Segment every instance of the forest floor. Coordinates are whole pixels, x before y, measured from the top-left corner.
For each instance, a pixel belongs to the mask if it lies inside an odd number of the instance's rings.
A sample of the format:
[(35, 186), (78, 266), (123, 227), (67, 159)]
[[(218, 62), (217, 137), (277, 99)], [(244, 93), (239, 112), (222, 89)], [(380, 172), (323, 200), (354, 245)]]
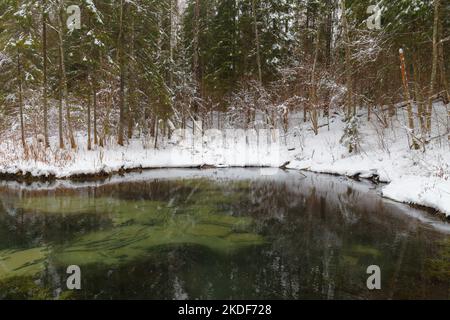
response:
[[(329, 126), (326, 118), (320, 119), (321, 126), (319, 135), (314, 135), (310, 123), (294, 117), (290, 119), (291, 127), (286, 134), (282, 132), (278, 135), (270, 133), (257, 139), (254, 131), (242, 131), (232, 130), (224, 131), (220, 134), (192, 137), (176, 134), (169, 140), (159, 141), (159, 148), (154, 148), (154, 140), (145, 138), (133, 138), (123, 147), (118, 146), (112, 139), (102, 148), (96, 146), (89, 152), (86, 147), (86, 136), (80, 133), (76, 136), (78, 147), (73, 150), (58, 150), (56, 137), (51, 139), (51, 147), (46, 150), (32, 139), (28, 141), (30, 148), (28, 156), (24, 155), (19, 139), (7, 139), (0, 143), (0, 174), (4, 177), (44, 177), (58, 179), (104, 175), (136, 169), (206, 167), (284, 167), (294, 170), (302, 170), (371, 179), (389, 184), (383, 188), (383, 196), (396, 201), (430, 207), (450, 217), (450, 143), (447, 138), (448, 123), (447, 106), (435, 103), (433, 121), (434, 125), (431, 142), (419, 150), (410, 150), (409, 145), (405, 113), (400, 109), (396, 116), (388, 120), (388, 127), (383, 126), (375, 111), (371, 121), (367, 121), (367, 114), (361, 114), (359, 122), (359, 146), (357, 152), (351, 153), (341, 142), (345, 124), (340, 116), (336, 114), (330, 117)], [(270, 175), (270, 171), (260, 171), (265, 175)]]

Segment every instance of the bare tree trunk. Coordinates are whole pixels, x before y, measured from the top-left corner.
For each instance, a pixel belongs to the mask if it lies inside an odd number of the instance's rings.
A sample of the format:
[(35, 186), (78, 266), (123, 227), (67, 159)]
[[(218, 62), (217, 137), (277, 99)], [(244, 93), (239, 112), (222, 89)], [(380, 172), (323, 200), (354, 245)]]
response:
[(197, 0), (195, 1), (194, 26), (194, 31), (193, 48), (194, 52), (193, 53), (193, 69), (196, 79), (200, 84), (199, 67), (199, 46), (200, 24), (200, 1), (202, 0)]
[[(135, 80), (131, 78), (130, 77), (128, 100), (128, 134), (127, 133), (128, 139), (131, 139), (133, 135), (133, 124), (134, 120), (135, 104), (136, 103), (135, 96)], [(130, 55), (134, 60), (134, 48), (135, 40), (134, 23), (134, 19), (132, 16), (131, 29), (131, 38), (130, 51)]]
[[(200, 24), (200, 0), (195, 0), (194, 24), (194, 28), (193, 51), (194, 49), (193, 56), (193, 72), (197, 83), (198, 89), (200, 96), (202, 92), (202, 83), (200, 75), (199, 51)], [(194, 101), (193, 111), (194, 115), (194, 120), (196, 122), (199, 109), (199, 101)], [(193, 134), (195, 131), (195, 124), (193, 124)]]
[(444, 92), (445, 97), (447, 104), (450, 103), (450, 91), (447, 79), (447, 75), (445, 67), (444, 53), (443, 49), (443, 45), (439, 46), (439, 61), (440, 67), (441, 81)]
[[(447, 75), (445, 66), (444, 51), (444, 42), (439, 41), (441, 42), (440, 43), (438, 47), (439, 56), (438, 54), (440, 70), (441, 82), (442, 87), (444, 91), (445, 99), (447, 104), (450, 103), (450, 91), (447, 79)], [(442, 32), (443, 26), (442, 19), (440, 19), (439, 22), (439, 28)]]
[(21, 140), (25, 155), (26, 154), (27, 154), (26, 142), (25, 137), (24, 120), (23, 109), (23, 95), (22, 74), (22, 66), (20, 50), (18, 47), (17, 52), (17, 61), (18, 91), (19, 95), (18, 99), (19, 107), (20, 122), (21, 134)]
[(326, 62), (326, 66), (329, 67), (331, 63), (332, 42), (333, 32), (333, 15), (334, 5), (331, 0), (327, 0), (326, 3), (327, 8), (326, 27), (326, 51), (325, 56)]
[(416, 102), (418, 109), (418, 116), (421, 130), (422, 134), (425, 134), (426, 130), (425, 117), (425, 111), (424, 100), (421, 87), (420, 84), (421, 83), (420, 79), (421, 79), (419, 67), (416, 56), (413, 56), (413, 62), (414, 80), (414, 84), (415, 88), (414, 88), (416, 100)]
[[(67, 80), (65, 66), (65, 61), (63, 35), (63, 7), (61, 7), (58, 15), (59, 27), (58, 33), (59, 41), (59, 53), (60, 75), (60, 90), (61, 94), (60, 98), (61, 108), (65, 103), (66, 111), (66, 117), (69, 134), (69, 138), (72, 149), (76, 148), (76, 144), (73, 133), (71, 117), (70, 105), (67, 101), (68, 95), (67, 84)], [(62, 125), (62, 123), (59, 124)]]
[(318, 103), (316, 83), (316, 68), (318, 60), (319, 51), (320, 37), (320, 24), (317, 30), (316, 41), (314, 59), (311, 75), (310, 88), (310, 107), (311, 121), (314, 132), (317, 136), (319, 132), (318, 123), (318, 113), (317, 111), (318, 107)]
[(345, 63), (346, 85), (347, 89), (346, 96), (346, 102), (347, 118), (349, 119), (356, 114), (356, 107), (353, 102), (353, 95), (352, 72), (351, 52), (350, 45), (350, 40), (348, 28), (348, 24), (346, 16), (346, 9), (345, 0), (340, 0), (342, 16), (342, 24), (344, 36), (345, 46)]
[(159, 124), (158, 117), (155, 117), (154, 133), (155, 139), (154, 148), (157, 149), (158, 145), (158, 140), (159, 128)]
[(93, 88), (93, 121), (94, 139), (94, 144), (97, 145), (98, 145), (98, 141), (97, 122), (97, 89), (95, 80), (94, 79)]
[(262, 69), (261, 65), (260, 48), (260, 44), (259, 33), (257, 17), (257, 11), (255, 3), (256, 0), (252, 0), (253, 21), (254, 23), (255, 40), (256, 48), (257, 59), (258, 75), (258, 80), (260, 85), (262, 85)]
[[(450, 108), (449, 110), (448, 105), (450, 102), (450, 90), (447, 78), (447, 74), (445, 66), (444, 49), (444, 42), (441, 40), (438, 47), (439, 57), (440, 74), (441, 80), (441, 85), (444, 91), (444, 99), (447, 106), (446, 105), (447, 111), (447, 122), (448, 140), (450, 143), (450, 131), (449, 127), (450, 119)], [(439, 29), (443, 32), (443, 19), (439, 19)], [(441, 34), (443, 35), (440, 37), (445, 37), (445, 34)], [(444, 11), (445, 13), (445, 8)]]
[(412, 106), (410, 94), (407, 74), (403, 49), (400, 49), (399, 52), (401, 65), (401, 69), (403, 85), (405, 97), (407, 101), (408, 124), (409, 130), (410, 130), (411, 142), (412, 142), (410, 147), (417, 149), (419, 147), (414, 137), (414, 122)]
[[(110, 114), (110, 110), (113, 103), (113, 93), (111, 90), (108, 94), (108, 96), (106, 106), (105, 115), (103, 125), (103, 132), (102, 137), (99, 142), (100, 147), (104, 147), (106, 144), (106, 140), (110, 133), (110, 124), (109, 120)], [(112, 79), (110, 83), (113, 83)]]
[[(59, 143), (59, 148), (62, 149), (64, 148), (63, 128), (63, 93), (62, 86), (60, 83), (59, 88), (59, 96), (58, 115), (58, 123)], [(61, 83), (61, 78), (60, 81)]]
[(174, 51), (176, 32), (175, 27), (174, 29), (175, 23), (175, 17), (174, 19), (175, 14), (174, 12), (177, 5), (176, 2), (178, 0), (170, 0), (170, 20), (169, 51), (169, 87), (172, 88), (173, 86), (173, 74), (174, 70), (173, 66), (174, 58)]
[(42, 25), (42, 42), (43, 48), (42, 46), (43, 66), (43, 91), (42, 95), (43, 105), (44, 129), (44, 140), (45, 148), (49, 148), (48, 125), (48, 113), (47, 90), (47, 21), (46, 4), (46, 0), (43, 0)]
[(431, 134), (431, 120), (433, 104), (433, 100), (432, 96), (433, 96), (436, 79), (438, 58), (438, 36), (439, 14), (439, 10), (440, 0), (434, 0), (434, 12), (433, 35), (433, 39), (432, 62), (432, 67), (430, 85), (428, 97), (428, 104), (426, 118), (426, 125), (428, 134)]
[[(91, 140), (91, 105), (92, 101), (91, 94), (91, 90), (89, 90), (88, 96), (87, 115), (87, 149), (90, 150), (92, 149)], [(92, 87), (92, 84), (91, 85)]]
[[(62, 71), (62, 63), (61, 54), (59, 54), (59, 71), (60, 75), (59, 84), (59, 94), (58, 115), (58, 126), (59, 144), (59, 148), (62, 149), (64, 148), (63, 127), (63, 98), (64, 100), (63, 94), (62, 75), (61, 77)], [(59, 46), (63, 45), (62, 44), (62, 28), (59, 17), (58, 19), (58, 23), (59, 27), (58, 33), (59, 41)], [(60, 16), (60, 14), (58, 11), (58, 16)], [(59, 49), (60, 51), (61, 53), (61, 49)]]
[(125, 117), (124, 113), (125, 105), (125, 68), (124, 45), (123, 25), (124, 13), (124, 6), (126, 5), (123, 0), (121, 0), (120, 5), (120, 21), (118, 43), (119, 66), (120, 70), (120, 85), (119, 94), (120, 98), (119, 105), (119, 113), (120, 113), (119, 117), (118, 140), (118, 144), (123, 147), (124, 143), (124, 123)]
[[(97, 81), (95, 76), (94, 76), (91, 81), (91, 90), (88, 94), (92, 95), (92, 103), (93, 111), (92, 109), (93, 115), (93, 135), (94, 145), (98, 145), (99, 139), (98, 140), (97, 123)], [(102, 62), (101, 55), (99, 55), (100, 67), (101, 69)], [(93, 74), (95, 75), (95, 73), (99, 71), (96, 67), (93, 70)]]

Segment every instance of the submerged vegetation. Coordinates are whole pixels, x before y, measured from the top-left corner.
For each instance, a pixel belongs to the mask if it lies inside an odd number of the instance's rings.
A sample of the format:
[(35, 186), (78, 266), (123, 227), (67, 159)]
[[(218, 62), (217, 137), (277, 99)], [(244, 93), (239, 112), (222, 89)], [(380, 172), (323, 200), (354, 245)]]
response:
[[(439, 256), (433, 259), (429, 259), (426, 261), (427, 271), (430, 276), (435, 280), (448, 281), (450, 282), (450, 237), (446, 241), (442, 241), (439, 246)], [(449, 290), (449, 297), (450, 295), (450, 288)]]
[(4, 250), (0, 251), (0, 280), (8, 277), (25, 276), (32, 276), (36, 274), (44, 269), (44, 261), (46, 257), (48, 252), (45, 247), (39, 247), (37, 248), (28, 249), (22, 250), (19, 249), (15, 250)]
[[(185, 298), (200, 299), (281, 298), (285, 299), (382, 298), (447, 298), (449, 290), (448, 255), (448, 235), (435, 231), (419, 222), (414, 223), (409, 216), (394, 214), (400, 205), (386, 202), (371, 191), (360, 189), (335, 177), (305, 175), (304, 180), (292, 175), (292, 181), (199, 179), (139, 181), (101, 184), (95, 187), (68, 188), (64, 186), (46, 189), (25, 188), (0, 194), (0, 299), (99, 299), (132, 298), (173, 299)], [(367, 266), (378, 265), (382, 271), (382, 292), (369, 292), (366, 287)], [(82, 289), (73, 291), (66, 288), (67, 269), (71, 265), (78, 265), (82, 271)]]
[(176, 203), (151, 200), (128, 200), (109, 197), (59, 196), (38, 195), (19, 199), (15, 205), (16, 210), (23, 211), (25, 215), (38, 215), (49, 216), (90, 214), (109, 217), (110, 223), (108, 228), (92, 230), (65, 243), (41, 244), (37, 247), (0, 250), (0, 280), (8, 278), (36, 276), (43, 272), (48, 262), (56, 267), (74, 265), (102, 264), (106, 266), (115, 266), (128, 263), (140, 258), (145, 257), (163, 247), (181, 245), (200, 246), (220, 254), (227, 254), (244, 247), (265, 243), (263, 237), (252, 232), (252, 218), (236, 217), (220, 210), (217, 206), (226, 203), (223, 195), (218, 188), (203, 181), (196, 181), (196, 189), (200, 184), (203, 188), (184, 201), (188, 204), (181, 207)]

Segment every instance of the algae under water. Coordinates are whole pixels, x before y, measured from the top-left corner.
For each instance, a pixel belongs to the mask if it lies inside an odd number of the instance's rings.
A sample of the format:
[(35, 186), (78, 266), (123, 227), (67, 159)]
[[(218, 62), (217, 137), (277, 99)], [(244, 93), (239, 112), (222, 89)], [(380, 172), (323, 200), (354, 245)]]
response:
[[(373, 187), (353, 181), (327, 176), (281, 172), (271, 177), (261, 177), (255, 169), (227, 169), (221, 170), (192, 171), (163, 170), (102, 183), (47, 186), (43, 187), (0, 185), (0, 298), (53, 299), (135, 299), (250, 299), (278, 298), (285, 299), (336, 299), (435, 298), (448, 299), (450, 295), (450, 241), (448, 225), (431, 217), (426, 212), (380, 198)], [(66, 267), (77, 264), (82, 269), (82, 289), (74, 291), (66, 289)], [(366, 288), (367, 268), (371, 265), (379, 265), (382, 271), (382, 290), (372, 292)], [(162, 178), (167, 174), (174, 178)]]

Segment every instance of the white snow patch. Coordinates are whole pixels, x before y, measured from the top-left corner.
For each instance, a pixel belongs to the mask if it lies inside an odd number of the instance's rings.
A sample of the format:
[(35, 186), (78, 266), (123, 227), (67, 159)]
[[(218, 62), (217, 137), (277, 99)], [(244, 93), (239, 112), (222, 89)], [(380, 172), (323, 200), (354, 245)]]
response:
[(360, 115), (360, 134), (358, 153), (351, 153), (340, 143), (345, 124), (339, 116), (333, 115), (328, 126), (325, 118), (320, 119), (320, 131), (318, 135), (314, 135), (309, 122), (304, 122), (300, 114), (290, 114), (290, 129), (269, 147), (257, 145), (255, 135), (238, 130), (232, 140), (223, 142), (219, 135), (206, 140), (199, 139), (179, 141), (175, 135), (169, 140), (160, 141), (160, 148), (155, 149), (153, 138), (132, 139), (122, 148), (113, 141), (109, 141), (104, 148), (96, 147), (91, 151), (86, 150), (86, 135), (80, 134), (76, 137), (78, 148), (74, 150), (58, 150), (56, 136), (51, 138), (51, 148), (36, 157), (25, 160), (18, 138), (18, 128), (10, 130), (16, 133), (0, 142), (0, 173), (28, 173), (34, 176), (47, 176), (52, 175), (58, 178), (65, 178), (76, 175), (95, 174), (102, 172), (110, 173), (124, 169), (147, 168), (186, 168), (207, 165), (218, 167), (279, 167), (289, 161), (288, 169), (303, 170), (364, 178), (376, 177), (381, 182), (392, 183), (383, 189), (383, 196), (397, 201), (415, 204), (434, 208), (450, 216), (450, 146), (447, 142), (445, 131), (448, 105), (435, 104), (432, 137), (445, 137), (441, 139), (433, 139), (426, 146), (426, 150), (410, 150), (405, 128), (406, 118), (405, 112), (401, 107), (397, 108), (398, 115), (392, 119), (387, 128), (377, 120), (366, 121), (367, 115)]
[(400, 179), (392, 181), (389, 185), (384, 188), (382, 192), (384, 196), (393, 200), (406, 203), (420, 205), (433, 208), (449, 216), (450, 216), (450, 181), (440, 178), (434, 177), (405, 176)]

